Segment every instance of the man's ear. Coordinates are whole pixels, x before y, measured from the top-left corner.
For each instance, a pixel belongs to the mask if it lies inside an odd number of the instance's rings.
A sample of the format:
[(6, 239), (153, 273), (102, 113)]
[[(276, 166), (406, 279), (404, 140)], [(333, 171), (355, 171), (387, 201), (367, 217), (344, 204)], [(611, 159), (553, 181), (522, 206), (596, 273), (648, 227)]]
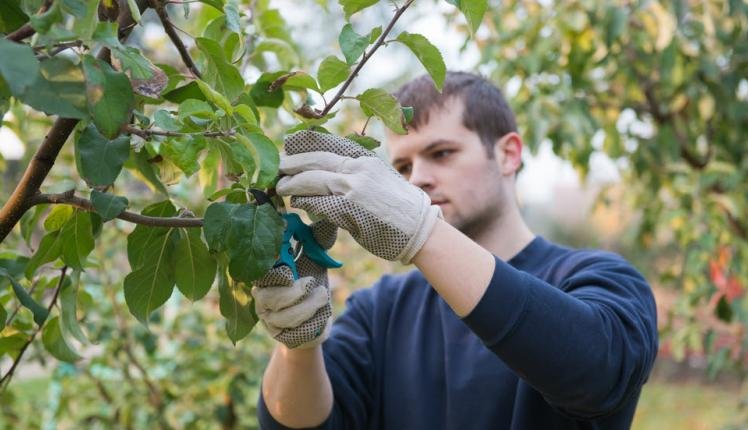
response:
[(523, 142), (521, 136), (515, 132), (511, 132), (506, 134), (497, 140), (494, 146), (494, 157), (499, 165), (503, 175), (512, 176), (519, 170), (522, 164), (522, 157)]

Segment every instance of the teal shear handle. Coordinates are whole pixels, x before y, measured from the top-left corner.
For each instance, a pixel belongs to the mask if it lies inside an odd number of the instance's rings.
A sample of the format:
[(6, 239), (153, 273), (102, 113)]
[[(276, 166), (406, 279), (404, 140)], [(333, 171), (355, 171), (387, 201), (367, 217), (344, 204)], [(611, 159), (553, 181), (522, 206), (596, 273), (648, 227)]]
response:
[(331, 258), (315, 239), (311, 228), (303, 222), (297, 214), (293, 213), (284, 213), (282, 216), (286, 222), (286, 228), (283, 235), (280, 256), (279, 260), (275, 263), (274, 268), (283, 265), (288, 266), (291, 270), (295, 279), (300, 279), (296, 267), (296, 258), (291, 241), (292, 238), (301, 245), (301, 251), (311, 260), (320, 266), (328, 268), (339, 268), (343, 264)]

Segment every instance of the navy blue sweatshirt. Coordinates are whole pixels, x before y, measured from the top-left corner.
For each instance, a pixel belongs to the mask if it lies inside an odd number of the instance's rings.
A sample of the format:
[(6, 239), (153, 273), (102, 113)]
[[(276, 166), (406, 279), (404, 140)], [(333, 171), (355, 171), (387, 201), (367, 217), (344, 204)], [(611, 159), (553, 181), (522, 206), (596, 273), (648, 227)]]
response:
[[(489, 286), (474, 310), (461, 320), (418, 271), (383, 278), (371, 288), (357, 291), (348, 299), (346, 312), (334, 323), (330, 337), (323, 345), (325, 364), (333, 387), (334, 405), (331, 415), (319, 428), (372, 429), (629, 429), (642, 386), (650, 372), (657, 350), (656, 308), (651, 290), (644, 278), (627, 262), (615, 254), (591, 250), (570, 250), (538, 237), (507, 263), (496, 258), (496, 267)], [(260, 395), (257, 417), (263, 429), (286, 428), (273, 419)]]

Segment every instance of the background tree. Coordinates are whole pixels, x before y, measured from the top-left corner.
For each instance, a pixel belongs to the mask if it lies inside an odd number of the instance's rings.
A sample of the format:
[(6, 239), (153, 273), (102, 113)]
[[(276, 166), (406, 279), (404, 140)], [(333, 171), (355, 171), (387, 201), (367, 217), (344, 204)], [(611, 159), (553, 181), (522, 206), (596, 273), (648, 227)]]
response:
[(700, 1), (529, 2), (517, 0), (495, 3), (486, 22), (488, 31), (478, 34), (483, 66), (499, 83), (505, 81), (529, 147), (535, 150), (548, 141), (556, 154), (572, 162), (583, 178), (589, 172), (590, 156), (603, 153), (617, 164), (626, 191), (602, 195), (602, 199), (620, 198), (638, 215), (632, 221), (636, 242), (628, 255), (647, 271), (651, 280), (677, 293), (677, 300), (662, 322), (663, 355), (670, 352), (678, 359), (707, 352), (712, 371), (745, 361), (747, 311), (744, 291), (748, 280), (748, 193), (748, 166), (743, 155), (748, 132), (748, 5), (743, 1)]

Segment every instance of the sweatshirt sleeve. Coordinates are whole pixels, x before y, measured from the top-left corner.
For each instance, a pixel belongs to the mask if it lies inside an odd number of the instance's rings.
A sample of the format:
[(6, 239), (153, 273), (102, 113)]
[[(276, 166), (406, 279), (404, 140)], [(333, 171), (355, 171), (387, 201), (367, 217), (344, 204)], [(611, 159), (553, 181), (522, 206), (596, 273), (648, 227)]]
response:
[[(332, 385), (334, 402), (331, 414), (317, 429), (349, 429), (366, 428), (369, 413), (373, 399), (372, 393), (374, 380), (373, 376), (374, 364), (371, 341), (372, 302), (370, 289), (358, 291), (349, 297), (346, 304), (346, 310), (333, 325), (330, 336), (323, 344), (325, 366)], [(261, 391), (257, 406), (258, 421), (261, 429), (288, 429), (272, 417), (267, 408)]]
[(495, 271), (484, 295), (474, 309), (463, 320), (497, 356), (544, 396), (549, 403), (566, 414), (578, 418), (589, 419), (608, 415), (638, 394), (651, 369), (657, 350), (656, 308), (650, 287), (641, 275), (623, 259), (613, 254), (581, 252), (565, 264), (567, 274), (554, 286), (525, 272), (520, 271), (497, 258)]

